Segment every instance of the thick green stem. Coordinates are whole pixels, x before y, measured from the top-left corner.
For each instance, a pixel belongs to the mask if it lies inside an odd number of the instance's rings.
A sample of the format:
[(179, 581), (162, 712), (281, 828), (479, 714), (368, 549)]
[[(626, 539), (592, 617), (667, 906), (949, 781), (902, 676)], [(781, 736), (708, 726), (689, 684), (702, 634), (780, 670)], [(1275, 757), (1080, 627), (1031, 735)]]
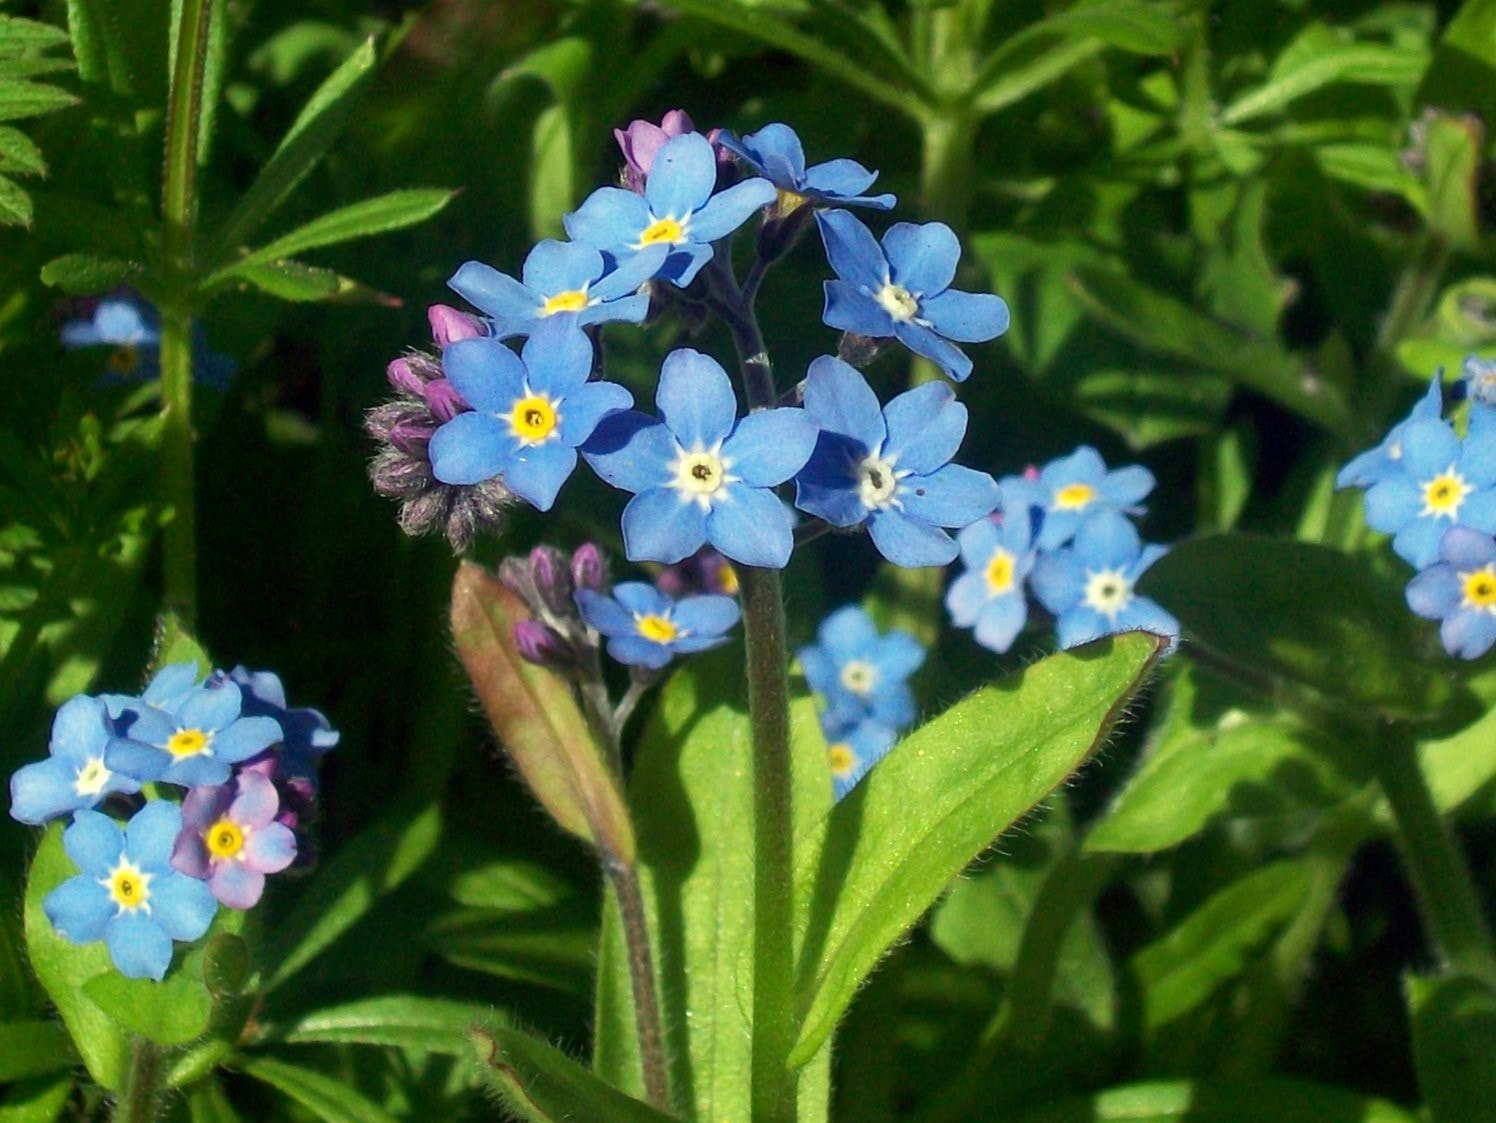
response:
[(1496, 960), (1489, 931), (1465, 863), (1453, 836), (1436, 807), (1418, 761), (1414, 741), (1405, 725), (1385, 724), (1377, 746), (1378, 777), (1393, 812), (1408, 867), (1429, 934), (1453, 970), (1474, 975), (1496, 986)]
[(157, 1117), (162, 1091), (160, 1050), (156, 1044), (142, 1037), (135, 1037), (132, 1041), (130, 1065), (126, 1077), (126, 1084), (119, 1098), (115, 1101), (111, 1117), (114, 1123), (152, 1123)]
[(179, 614), (188, 628), (195, 626), (196, 580), (195, 483), (192, 421), (191, 317), (180, 309), (163, 307), (160, 352), (162, 387), (162, 437), (161, 466), (163, 494), (172, 511), (171, 521), (165, 526), (163, 558), (165, 599), (167, 606)]
[(636, 865), (603, 854), (603, 865), (615, 891), (627, 952), (641, 1061), (647, 1100), (665, 1113), (671, 1110), (666, 1059), (663, 1044), (663, 1030), (646, 915)]

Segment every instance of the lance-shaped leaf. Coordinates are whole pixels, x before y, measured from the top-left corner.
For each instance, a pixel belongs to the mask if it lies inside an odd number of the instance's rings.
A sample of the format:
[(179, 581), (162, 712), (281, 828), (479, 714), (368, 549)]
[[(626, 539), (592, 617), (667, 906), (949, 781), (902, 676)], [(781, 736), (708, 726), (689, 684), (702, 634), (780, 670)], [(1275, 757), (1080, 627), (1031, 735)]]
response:
[(315, 1116), (329, 1123), (396, 1123), (396, 1118), (346, 1084), (310, 1069), (286, 1063), (270, 1057), (260, 1057), (244, 1063), (242, 1071), (274, 1088), (311, 1111)]
[(1491, 1094), (1496, 1085), (1496, 992), (1487, 983), (1464, 974), (1430, 978), (1410, 977), (1407, 981), (1407, 998), (1412, 1021), (1414, 1057), (1420, 1085), (1434, 1123), (1493, 1123), (1496, 1119), (1496, 1099)]
[(628, 1096), (552, 1046), (516, 1030), (495, 1026), (474, 1031), (471, 1039), (481, 1075), (515, 1117), (534, 1123), (561, 1123), (574, 1120), (605, 1120), (609, 1123), (667, 1123), (672, 1118)]
[(401, 994), (360, 1000), (305, 1015), (284, 1026), (272, 1026), (267, 1037), (291, 1044), (354, 1044), (383, 1047), (420, 1049), (452, 1056), (469, 1056), (469, 1032), (481, 1024), (492, 1024), (495, 1012), (486, 1005)]
[(1061, 1100), (1014, 1116), (1015, 1123), (1209, 1123), (1420, 1123), (1421, 1116), (1388, 1101), (1335, 1087), (1296, 1080), (1271, 1078), (1229, 1081), (1160, 1081), (1121, 1086), (1071, 1099)]
[(62, 1027), (51, 1021), (26, 1020), (0, 1023), (0, 1083), (47, 1074), (72, 1067), (77, 1061), (68, 1036)]
[(450, 618), (456, 649), (493, 730), (538, 800), (564, 829), (625, 862), (635, 860), (635, 837), (618, 783), (593, 730), (579, 708), (569, 684), (554, 673), (523, 659), (514, 640), (514, 625), (531, 615), (521, 599), (478, 565), (462, 563), (454, 580)]
[(798, 988), (803, 1028), (792, 1061), (807, 1061), (826, 1039), (858, 988), (888, 948), (932, 906), (954, 877), (1010, 826), (1065, 780), (1096, 749), (1167, 644), (1163, 638), (1146, 633), (1128, 633), (1050, 657), (1001, 683), (979, 691), (905, 738), (830, 814), (803, 851), (811, 863), (796, 869), (802, 930)]

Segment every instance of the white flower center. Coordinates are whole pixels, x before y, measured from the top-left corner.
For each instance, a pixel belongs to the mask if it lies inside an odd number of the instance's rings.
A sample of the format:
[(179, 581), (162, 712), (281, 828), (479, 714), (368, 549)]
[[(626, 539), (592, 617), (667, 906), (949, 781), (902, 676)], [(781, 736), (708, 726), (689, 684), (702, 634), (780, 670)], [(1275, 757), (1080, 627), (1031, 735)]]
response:
[(711, 450), (703, 449), (689, 452), (679, 448), (676, 460), (669, 466), (673, 477), (668, 485), (677, 490), (683, 500), (692, 499), (704, 508), (710, 507), (714, 496), (726, 485), (737, 480), (728, 471), (732, 462), (720, 456), (720, 443)]
[(904, 287), (888, 281), (874, 295), (875, 300), (896, 322), (913, 322), (919, 310), (919, 302), (916, 296)]
[(866, 507), (873, 509), (899, 505), (896, 494), (900, 473), (896, 472), (893, 458), (882, 458), (875, 454), (867, 457), (858, 464), (857, 470), (859, 497)]
[(90, 757), (78, 771), (73, 784), (76, 795), (87, 797), (98, 795), (104, 788), (111, 777), (111, 773), (104, 764), (102, 757)]
[(870, 663), (860, 660), (853, 660), (844, 665), (839, 676), (841, 684), (853, 694), (864, 697), (870, 694), (876, 686), (878, 679), (877, 669)]
[(1112, 620), (1129, 604), (1133, 596), (1131, 583), (1120, 569), (1095, 572), (1088, 571), (1084, 599), (1086, 605)]

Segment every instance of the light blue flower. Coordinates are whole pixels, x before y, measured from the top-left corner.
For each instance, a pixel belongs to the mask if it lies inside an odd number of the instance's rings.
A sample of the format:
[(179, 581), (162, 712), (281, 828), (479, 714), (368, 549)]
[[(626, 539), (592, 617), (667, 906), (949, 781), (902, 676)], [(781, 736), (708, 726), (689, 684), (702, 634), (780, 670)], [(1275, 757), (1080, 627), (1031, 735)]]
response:
[[(107, 380), (143, 381), (159, 377), (160, 326), (157, 311), (144, 299), (128, 293), (99, 299), (91, 317), (65, 322), (60, 334), (61, 341), (67, 349), (112, 347), (105, 361), (104, 375)], [(231, 359), (210, 349), (199, 325), (193, 325), (192, 361), (194, 380), (222, 389), (236, 369)]]
[(942, 527), (960, 527), (986, 516), (999, 502), (999, 488), (988, 474), (949, 463), (965, 434), (968, 413), (945, 382), (930, 382), (899, 395), (884, 409), (860, 372), (835, 357), (823, 356), (811, 362), (804, 389), (805, 410), (821, 429), (812, 456), (796, 477), (796, 506), (837, 527), (865, 525), (876, 547), (887, 559), (901, 566), (946, 565), (957, 556), (957, 545)]
[(895, 629), (885, 634), (878, 631), (870, 616), (858, 606), (848, 605), (830, 614), (818, 628), (817, 643), (796, 651), (801, 670), (813, 691), (820, 695), (824, 703), (821, 717), (823, 729), (841, 730), (871, 719), (896, 732), (914, 721), (916, 704), (906, 679), (924, 663), (925, 649), (908, 633)]
[(267, 716), (243, 716), (241, 690), (235, 682), (213, 681), (180, 690), (183, 663), (160, 674), (140, 699), (107, 697), (111, 713), (117, 713), (120, 736), (110, 742), (104, 762), (112, 770), (144, 780), (159, 780), (188, 787), (223, 784), (230, 776), (231, 766), (247, 760), (283, 739), (280, 723)]
[(655, 157), (642, 196), (622, 188), (604, 187), (593, 192), (577, 210), (563, 219), (569, 236), (614, 257), (623, 269), (631, 257), (661, 244), (670, 248), (658, 276), (684, 288), (713, 255), (713, 243), (736, 230), (756, 211), (776, 199), (775, 187), (765, 179), (748, 179), (716, 194), (717, 162), (711, 143), (698, 133), (688, 133), (668, 140)]
[(726, 372), (712, 358), (685, 347), (669, 353), (662, 367), (656, 400), (662, 421), (633, 410), (607, 417), (582, 451), (588, 462), (610, 485), (636, 493), (623, 512), (622, 532), (628, 559), (677, 563), (708, 543), (731, 560), (752, 566), (784, 568), (794, 545), (792, 514), (771, 489), (794, 475), (806, 462), (816, 442), (816, 428), (803, 409), (789, 408), (757, 410), (739, 420), (736, 399)]
[(580, 328), (613, 321), (639, 323), (646, 317), (650, 296), (638, 290), (656, 274), (670, 251), (663, 245), (648, 247), (618, 264), (590, 245), (547, 240), (537, 243), (524, 262), (521, 282), (478, 261), (467, 261), (448, 282), (450, 287), (493, 320), (495, 339), (528, 334), (551, 316), (569, 319)]
[[(1462, 378), (1465, 384), (1465, 393), (1472, 402), (1484, 407), (1496, 407), (1496, 361), (1487, 360), (1475, 355), (1465, 357), (1462, 366)], [(1439, 414), (1435, 410), (1434, 417)]]
[(880, 210), (890, 210), (897, 201), (893, 194), (864, 195), (877, 179), (877, 173), (850, 159), (835, 159), (807, 169), (803, 146), (795, 131), (783, 123), (771, 123), (755, 133), (739, 138), (725, 129), (717, 135), (717, 142), (770, 181), (780, 193), (776, 208), (785, 214), (807, 201), (830, 206), (864, 206)]
[(676, 655), (705, 651), (727, 642), (729, 631), (740, 619), (740, 610), (734, 598), (718, 595), (690, 596), (675, 600), (644, 582), (622, 582), (614, 588), (612, 597), (585, 588), (575, 593), (575, 599), (584, 621), (607, 639), (608, 654), (621, 663), (655, 669), (665, 666)]
[(1142, 514), (1144, 509), (1139, 505), (1155, 486), (1155, 478), (1145, 467), (1131, 466), (1109, 471), (1099, 453), (1089, 446), (1081, 446), (1074, 453), (1051, 462), (1042, 469), (1034, 487), (1043, 514), (1035, 546), (1042, 552), (1057, 549), (1070, 541), (1084, 522), (1106, 511)]
[(848, 212), (829, 209), (816, 214), (829, 262), (840, 279), (825, 282), (824, 321), (832, 327), (870, 337), (895, 337), (909, 349), (937, 363), (953, 380), (964, 381), (972, 371), (972, 360), (951, 342), (979, 342), (994, 339), (1007, 330), (1010, 315), (1005, 302), (995, 295), (968, 293), (950, 288), (960, 255), (960, 245), (952, 229), (941, 223), (892, 225), (880, 245), (866, 226)]
[(1384, 478), (1397, 473), (1402, 455), (1402, 438), (1407, 425), (1417, 420), (1439, 419), (1442, 410), (1441, 371), (1433, 376), (1424, 395), (1413, 407), (1409, 415), (1391, 428), (1381, 444), (1356, 456), (1341, 469), (1336, 478), (1336, 489), (1352, 487), (1369, 488)]
[(1441, 621), (1440, 634), (1446, 650), (1452, 655), (1466, 659), (1477, 659), (1496, 645), (1496, 539), (1489, 534), (1463, 527), (1455, 527), (1445, 531), (1441, 540), (1438, 562), (1415, 576), (1406, 588), (1407, 603), (1420, 616)]
[(446, 377), (472, 408), (441, 425), (430, 440), (429, 451), (434, 477), (445, 484), (466, 485), (501, 477), (505, 487), (542, 511), (551, 509), (559, 490), (576, 466), (579, 446), (591, 436), (603, 416), (632, 405), (632, 394), (616, 383), (588, 381), (593, 361), (592, 344), (576, 325), (559, 316), (541, 322), (524, 344), (522, 358), (494, 338), (475, 338), (452, 343), (441, 355)]
[(834, 799), (838, 801), (846, 796), (859, 781), (893, 746), (898, 738), (895, 731), (871, 719), (865, 719), (851, 725), (825, 730), (828, 745), (827, 756), (832, 778)]
[(57, 932), (66, 939), (79, 945), (103, 939), (115, 964), (126, 977), (162, 980), (171, 961), (173, 941), (193, 942), (207, 931), (218, 905), (207, 885), (177, 872), (169, 865), (173, 846), (182, 826), (181, 810), (168, 800), (154, 800), (138, 811), (123, 830), (113, 819), (96, 811), (79, 810), (63, 836), (64, 850), (82, 872), (59, 885), (43, 901), (43, 909)]
[(79, 694), (59, 708), (52, 727), (48, 759), (23, 766), (10, 779), (11, 815), (20, 822), (38, 825), (63, 814), (94, 807), (112, 793), (138, 793), (141, 784), (135, 778), (111, 771), (105, 763), (106, 750), (113, 731), (103, 700)]
[(1040, 556), (1031, 574), (1030, 585), (1040, 603), (1057, 618), (1057, 634), (1061, 647), (1067, 649), (1109, 634), (1140, 629), (1176, 638), (1180, 630), (1178, 621), (1158, 604), (1134, 591), (1136, 581), (1167, 549), (1160, 545), (1143, 546), (1133, 525), (1121, 513), (1107, 512), (1086, 521), (1076, 534), (1073, 546)]
[(981, 520), (959, 531), (957, 538), (965, 570), (951, 585), (944, 601), (956, 626), (974, 628), (977, 643), (995, 652), (1006, 653), (1026, 623), (1028, 614), (1024, 585), (1037, 557), (1032, 541), (1033, 521), (1030, 508), (1024, 503), (1010, 508), (1005, 490), (1003, 515)]
[(1393, 550), (1417, 569), (1427, 568), (1437, 560), (1442, 533), (1453, 526), (1465, 526), (1488, 533), (1496, 532), (1496, 410), (1472, 409), (1466, 438), (1462, 442), (1448, 423), (1430, 418), (1407, 422), (1402, 429), (1400, 458), (1394, 461), (1395, 467), (1380, 478), (1365, 495), (1366, 521), (1376, 529), (1393, 535)]

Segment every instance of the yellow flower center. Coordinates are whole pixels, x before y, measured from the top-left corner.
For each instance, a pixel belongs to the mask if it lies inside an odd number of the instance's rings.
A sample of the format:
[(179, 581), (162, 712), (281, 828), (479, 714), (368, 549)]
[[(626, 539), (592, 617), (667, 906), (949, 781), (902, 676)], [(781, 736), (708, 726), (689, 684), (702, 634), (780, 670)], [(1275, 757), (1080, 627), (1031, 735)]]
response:
[(210, 854), (214, 859), (221, 860), (231, 859), (239, 855), (245, 844), (245, 834), (240, 825), (225, 817), (213, 824), (204, 835), (205, 843)]
[(1464, 605), (1496, 613), (1496, 564), (1489, 564), (1479, 570), (1459, 573), (1462, 588)]
[(590, 302), (585, 290), (572, 290), (562, 292), (548, 298), (545, 302), (542, 309), (542, 315), (547, 317), (554, 314), (564, 312), (577, 312), (586, 308)]
[(831, 773), (836, 779), (845, 779), (850, 776), (858, 761), (857, 755), (850, 745), (844, 742), (839, 742), (828, 746), (828, 761)]
[(94, 796), (101, 792), (111, 777), (111, 773), (104, 764), (102, 757), (91, 757), (78, 772), (73, 784), (75, 793), (81, 796)]
[(735, 568), (730, 564), (724, 563), (718, 572), (717, 578), (720, 592), (725, 595), (734, 596), (740, 592), (740, 583)]
[(876, 668), (868, 662), (853, 659), (842, 668), (839, 678), (843, 686), (851, 692), (860, 696), (864, 696), (870, 693), (876, 684), (878, 676)]
[(1074, 483), (1061, 488), (1055, 493), (1054, 504), (1054, 510), (1068, 510), (1077, 511), (1082, 510), (1092, 502), (1096, 495), (1095, 489), (1089, 485), (1081, 483)]
[(808, 197), (793, 191), (778, 188), (772, 214), (774, 218), (784, 218), (811, 201)]
[(102, 882), (120, 910), (133, 910), (145, 907), (149, 913), (148, 903), (150, 895), (148, 886), (152, 875), (145, 873), (122, 857), (116, 869)]
[(636, 629), (641, 636), (655, 643), (666, 644), (676, 639), (680, 630), (666, 617), (654, 614), (647, 614), (636, 618)]
[(902, 286), (888, 282), (875, 295), (876, 301), (894, 320), (904, 322), (913, 320), (918, 312), (919, 306), (917, 298)]
[(1427, 516), (1445, 517), (1454, 520), (1464, 499), (1474, 489), (1452, 468), (1424, 483), (1424, 508), (1421, 514)]
[(128, 344), (122, 344), (112, 350), (106, 361), (106, 367), (113, 373), (124, 376), (134, 373), (140, 365), (139, 352), (135, 346)]
[(167, 742), (166, 748), (175, 758), (180, 759), (206, 753), (211, 739), (210, 735), (202, 730), (193, 728), (178, 730)]
[(1105, 570), (1097, 573), (1088, 573), (1084, 597), (1084, 604), (1113, 620), (1119, 612), (1126, 607), (1132, 598), (1131, 584), (1121, 571)]
[(999, 596), (1011, 591), (1014, 581), (1014, 557), (1008, 551), (998, 549), (986, 565), (985, 576), (990, 596)]
[(551, 401), (541, 395), (530, 394), (514, 402), (509, 419), (513, 434), (525, 444), (538, 444), (550, 437), (557, 427), (558, 419), (555, 407)]
[(660, 244), (679, 244), (685, 240), (685, 229), (682, 223), (670, 218), (662, 218), (654, 221), (641, 233), (638, 245), (642, 247)]

